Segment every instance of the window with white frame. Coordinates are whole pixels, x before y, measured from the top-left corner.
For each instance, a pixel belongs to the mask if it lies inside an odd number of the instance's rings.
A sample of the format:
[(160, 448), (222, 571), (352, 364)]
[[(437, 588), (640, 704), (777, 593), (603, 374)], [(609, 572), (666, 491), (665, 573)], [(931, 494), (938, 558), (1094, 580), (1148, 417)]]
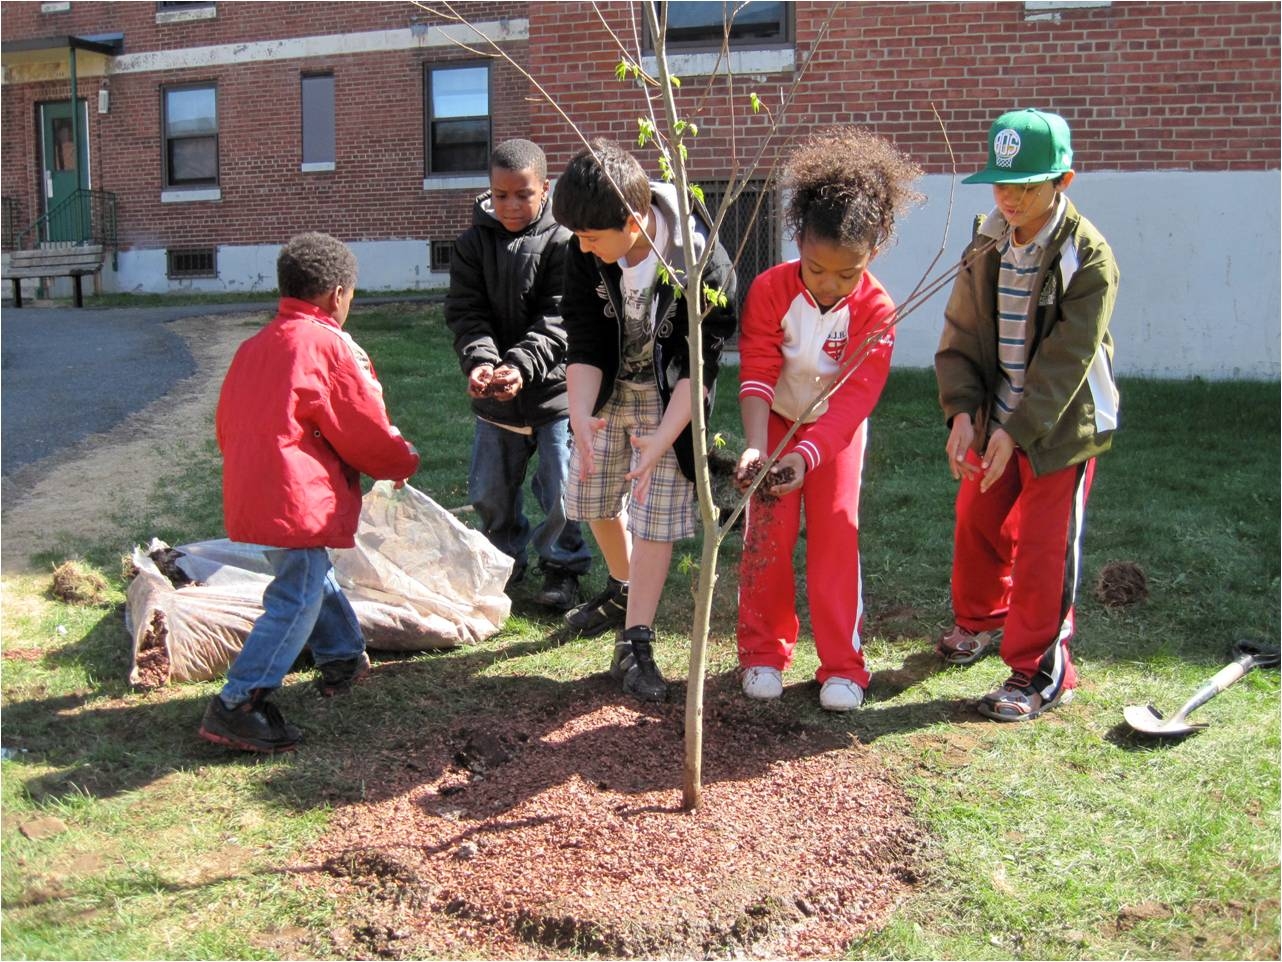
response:
[(164, 160), (165, 185), (169, 188), (204, 188), (218, 186), (218, 127), (216, 86), (211, 85), (167, 87), (163, 92)]
[(490, 72), (488, 65), (469, 65), (426, 68), (425, 84), (426, 120), (425, 138), (428, 175), (487, 172), (491, 149)]
[(333, 74), (304, 75), (301, 79), (302, 167), (303, 171), (334, 170), (336, 153), (335, 99), (335, 79)]

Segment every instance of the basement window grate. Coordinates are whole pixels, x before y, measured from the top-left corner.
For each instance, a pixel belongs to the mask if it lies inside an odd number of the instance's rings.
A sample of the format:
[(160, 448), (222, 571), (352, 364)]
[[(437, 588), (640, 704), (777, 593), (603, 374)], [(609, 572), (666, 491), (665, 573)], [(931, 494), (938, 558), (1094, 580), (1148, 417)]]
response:
[(448, 271), (450, 267), (452, 250), (452, 241), (430, 241), (430, 270), (435, 271)]
[(174, 278), (217, 277), (216, 254), (215, 248), (201, 248), (199, 249), (167, 249), (167, 277)]

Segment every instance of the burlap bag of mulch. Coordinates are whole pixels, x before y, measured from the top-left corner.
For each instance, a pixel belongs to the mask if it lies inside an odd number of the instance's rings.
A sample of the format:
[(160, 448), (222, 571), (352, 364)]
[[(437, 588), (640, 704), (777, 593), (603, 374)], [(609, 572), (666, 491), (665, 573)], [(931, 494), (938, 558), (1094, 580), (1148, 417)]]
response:
[[(510, 601), (503, 591), (514, 562), (424, 494), (408, 486), (396, 491), (389, 482), (378, 482), (364, 499), (355, 548), (331, 551), (336, 575), (357, 615), (370, 649), (416, 651), (453, 647), (482, 640), (497, 632), (510, 614)], [(127, 591), (126, 624), (134, 642), (130, 682), (147, 688), (173, 681), (207, 680), (221, 675), (237, 655), (250, 628), (262, 612), (262, 594), (272, 575), (263, 547), (219, 539), (171, 548), (159, 540), (133, 550), (132, 560), (137, 572)]]

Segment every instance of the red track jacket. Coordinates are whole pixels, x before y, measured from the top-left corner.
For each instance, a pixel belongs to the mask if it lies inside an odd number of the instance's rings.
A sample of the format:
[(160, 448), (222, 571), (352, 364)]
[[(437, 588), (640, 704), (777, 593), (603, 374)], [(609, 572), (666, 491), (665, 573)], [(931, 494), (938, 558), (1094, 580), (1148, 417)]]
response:
[[(863, 345), (864, 340), (893, 321), (895, 308), (888, 294), (871, 273), (865, 272), (858, 286), (841, 302), (822, 315), (801, 279), (798, 260), (770, 267), (753, 281), (744, 307), (740, 338), (740, 397), (757, 396), (766, 399), (774, 412), (791, 422), (796, 421), (815, 398), (834, 381), (842, 361)], [(810, 471), (847, 445), (874, 408), (888, 376), (895, 335), (888, 329), (865, 348), (867, 355), (839, 390), (813, 413), (794, 437), (788, 451), (800, 452)]]

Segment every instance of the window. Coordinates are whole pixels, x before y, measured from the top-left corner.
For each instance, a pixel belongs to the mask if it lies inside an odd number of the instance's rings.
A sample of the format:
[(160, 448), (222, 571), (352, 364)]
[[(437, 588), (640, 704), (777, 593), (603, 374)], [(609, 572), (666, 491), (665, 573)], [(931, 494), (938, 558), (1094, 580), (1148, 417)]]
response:
[(216, 88), (212, 86), (165, 88), (163, 96), (165, 143), (165, 183), (167, 187), (209, 187), (218, 185), (218, 132)]
[(166, 250), (167, 264), (167, 276), (171, 278), (217, 277), (215, 249), (210, 248), (200, 249), (170, 249)]
[(427, 174), (486, 172), (489, 163), (491, 130), (488, 66), (427, 68), (426, 86), (427, 120)]
[(1111, 0), (1027, 0), (1024, 4), (1026, 21), (1060, 21), (1063, 15), (1085, 9), (1105, 7), (1111, 6)]
[(449, 241), (438, 241), (430, 241), (430, 269), (434, 272), (443, 272), (449, 270), (451, 261), (453, 243)]
[(791, 42), (791, 20), (788, 3), (753, 0), (746, 2), (699, 2), (695, 0), (672, 0), (667, 4), (668, 14), (667, 45), (669, 49), (720, 49), (725, 35), (725, 20), (731, 17), (729, 41), (731, 47), (754, 46), (778, 46)]
[(302, 160), (303, 170), (333, 170), (335, 165), (335, 87), (333, 74), (302, 76), (301, 81)]

